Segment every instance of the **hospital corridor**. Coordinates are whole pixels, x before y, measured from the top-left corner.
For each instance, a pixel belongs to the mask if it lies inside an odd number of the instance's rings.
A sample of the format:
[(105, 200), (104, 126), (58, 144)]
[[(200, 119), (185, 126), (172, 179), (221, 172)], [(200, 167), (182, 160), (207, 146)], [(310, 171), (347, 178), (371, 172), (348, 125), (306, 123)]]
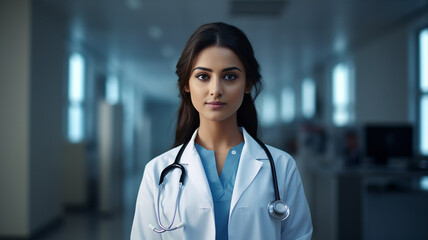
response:
[[(195, 236), (216, 239), (212, 233), (221, 226), (216, 220), (221, 208), (226, 214), (225, 235), (232, 239), (256, 239), (262, 236), (275, 236), (280, 239), (347, 240), (427, 240), (428, 233), (428, 0), (103, 0), (0, 0), (0, 240), (136, 240), (152, 234), (160, 239), (172, 239), (176, 236)], [(238, 132), (239, 140), (225, 152), (214, 151), (201, 144), (201, 136), (217, 137), (228, 136)], [(209, 102), (202, 99), (206, 91), (219, 98), (226, 96), (242, 105), (235, 105), (215, 99)], [(206, 46), (198, 43), (207, 40), (200, 35), (229, 30), (215, 36), (216, 42)], [(190, 189), (204, 190), (215, 210), (207, 208), (202, 195), (189, 194)], [(251, 45), (242, 44), (242, 37), (235, 38), (235, 27), (244, 33)], [(222, 131), (206, 135), (207, 121)], [(235, 132), (224, 130), (227, 122), (235, 117)], [(215, 82), (216, 64), (221, 65), (221, 81)], [(163, 161), (168, 161), (175, 168), (164, 174)], [(215, 205), (217, 200), (228, 196), (227, 205)], [(239, 108), (250, 99), (255, 108)], [(250, 155), (257, 160), (245, 166)], [(224, 157), (224, 165), (218, 165), (219, 156)], [(254, 134), (268, 146), (265, 150)], [(197, 235), (186, 235), (188, 229), (195, 231)], [(185, 143), (182, 151), (172, 148)], [(221, 120), (216, 113), (228, 115)], [(252, 84), (256, 77), (262, 84)]]

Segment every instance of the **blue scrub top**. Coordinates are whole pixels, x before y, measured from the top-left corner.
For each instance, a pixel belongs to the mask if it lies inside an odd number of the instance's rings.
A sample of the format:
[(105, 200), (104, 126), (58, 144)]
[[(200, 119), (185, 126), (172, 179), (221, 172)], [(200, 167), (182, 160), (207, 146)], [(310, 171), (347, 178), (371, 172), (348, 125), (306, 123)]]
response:
[(216, 230), (216, 240), (228, 240), (228, 224), (230, 207), (233, 190), (235, 183), (236, 175), (244, 142), (243, 142), (238, 145), (231, 148), (226, 158), (223, 168), (219, 178), (216, 166), (214, 151), (205, 149), (204, 147), (195, 143), (196, 148), (202, 162), (209, 184), (213, 198)]

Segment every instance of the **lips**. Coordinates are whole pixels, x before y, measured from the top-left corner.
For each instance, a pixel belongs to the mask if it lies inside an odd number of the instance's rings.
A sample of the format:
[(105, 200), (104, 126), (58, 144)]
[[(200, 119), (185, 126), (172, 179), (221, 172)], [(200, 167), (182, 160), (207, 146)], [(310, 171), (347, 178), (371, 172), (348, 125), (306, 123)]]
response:
[(208, 102), (206, 103), (208, 107), (212, 108), (213, 109), (217, 109), (222, 108), (225, 104), (224, 102), (218, 101), (210, 101), (212, 102)]

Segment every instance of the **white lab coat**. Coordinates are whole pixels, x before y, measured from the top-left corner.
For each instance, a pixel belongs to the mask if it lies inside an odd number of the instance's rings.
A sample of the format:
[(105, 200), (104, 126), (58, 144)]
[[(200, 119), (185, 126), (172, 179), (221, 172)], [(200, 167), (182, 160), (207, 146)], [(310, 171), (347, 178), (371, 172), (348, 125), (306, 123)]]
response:
[[(293, 239), (310, 239), (312, 235), (312, 226), (310, 213), (298, 170), (294, 161), (290, 155), (278, 149), (268, 146), (274, 160), (277, 174), (280, 198), (290, 206), (290, 216), (284, 221), (279, 221), (270, 217), (267, 208), (268, 203), (275, 199), (270, 164), (264, 151), (254, 139), (242, 128), (245, 143), (241, 155), (231, 201), (229, 217), (228, 235), (230, 240)], [(131, 240), (179, 239), (196, 240), (215, 240), (215, 226), (213, 202), (208, 181), (201, 161), (194, 144), (196, 130), (181, 157), (180, 163), (186, 168), (186, 176), (174, 224), (185, 223), (184, 227), (173, 231), (160, 234), (153, 232), (147, 225), (151, 224), (159, 229), (156, 216), (157, 199), (159, 188), (158, 184), (161, 172), (167, 166), (173, 162), (181, 146), (175, 148), (155, 158), (146, 165), (142, 181), (137, 198), (135, 214), (131, 232)], [(180, 170), (176, 169), (167, 174), (164, 180), (165, 188), (160, 197), (160, 208), (162, 224), (168, 226), (172, 220), (178, 188)]]

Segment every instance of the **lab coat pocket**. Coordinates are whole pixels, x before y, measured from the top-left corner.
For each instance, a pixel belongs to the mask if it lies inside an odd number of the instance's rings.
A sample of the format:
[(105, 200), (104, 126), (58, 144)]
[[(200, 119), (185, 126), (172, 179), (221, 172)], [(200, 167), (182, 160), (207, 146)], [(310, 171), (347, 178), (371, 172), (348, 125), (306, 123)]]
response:
[(280, 234), (281, 226), (280, 222), (271, 218), (268, 213), (266, 204), (260, 205), (250, 206), (242, 206), (236, 207), (232, 215), (229, 229), (234, 229), (235, 232), (229, 234), (236, 239), (243, 240), (275, 239), (279, 239)]
[(242, 206), (235, 208), (233, 215), (233, 218), (236, 219), (247, 219), (245, 218), (249, 216), (249, 208), (246, 206)]
[(230, 218), (229, 227), (229, 237), (235, 239), (243, 240), (244, 239), (252, 239), (251, 235), (251, 231), (247, 228), (247, 222), (249, 215), (249, 208), (246, 206), (239, 206), (234, 209)]

